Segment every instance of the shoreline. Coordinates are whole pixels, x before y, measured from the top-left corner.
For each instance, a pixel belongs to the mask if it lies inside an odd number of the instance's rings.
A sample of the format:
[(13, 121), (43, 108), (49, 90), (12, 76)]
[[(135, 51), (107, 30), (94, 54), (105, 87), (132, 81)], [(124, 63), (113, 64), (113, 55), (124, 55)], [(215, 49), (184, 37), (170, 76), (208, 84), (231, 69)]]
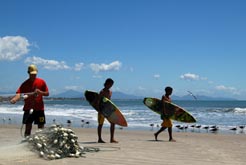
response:
[[(199, 104), (195, 102), (191, 104), (183, 101), (182, 106), (187, 107), (197, 119), (197, 123), (193, 123), (198, 126), (194, 128), (190, 127), (194, 124), (189, 124), (173, 121), (173, 128), (174, 132), (214, 133), (213, 131), (209, 131), (213, 128), (205, 129), (204, 127), (217, 125), (220, 129), (215, 133), (230, 134), (246, 134), (246, 127), (243, 131), (238, 126), (245, 126), (245, 122), (246, 118), (245, 110), (246, 102), (241, 103), (239, 102), (231, 105), (226, 102), (220, 103), (214, 102), (210, 104), (205, 103)], [(67, 121), (70, 120), (71, 122), (72, 127), (82, 128), (82, 120), (84, 121), (84, 127), (97, 128), (97, 111), (92, 108), (87, 102), (75, 101), (68, 100), (66, 101), (52, 101), (46, 102), (46, 107), (45, 111), (46, 117), (46, 121), (47, 125), (53, 124), (54, 119), (56, 123), (62, 125), (67, 126)], [(141, 102), (118, 101), (117, 104), (121, 108), (124, 115), (128, 123), (128, 127), (122, 129), (131, 130), (150, 130), (153, 128), (149, 125), (154, 124), (153, 129), (154, 131), (158, 130), (162, 121), (158, 115), (152, 112)], [(8, 119), (11, 118), (13, 124), (21, 124), (23, 113), (22, 109), (23, 107), (23, 102), (19, 102), (15, 105), (7, 104), (3, 104), (0, 109), (1, 109), (1, 116), (0, 125), (4, 120), (5, 124), (10, 123)], [(105, 121), (104, 127), (109, 127), (109, 123)], [(236, 132), (230, 129), (237, 127)], [(183, 126), (180, 128), (176, 128), (177, 125)], [(199, 124), (202, 128), (198, 128)], [(87, 121), (90, 124), (85, 124)], [(188, 129), (184, 128), (188, 126)]]
[[(173, 132), (174, 139), (178, 142), (169, 142), (167, 131), (161, 133), (158, 137), (159, 141), (154, 141), (154, 131), (130, 130), (115, 130), (115, 138), (120, 142), (116, 144), (109, 143), (109, 128), (104, 128), (102, 134), (103, 139), (107, 143), (97, 143), (97, 132), (96, 128), (71, 128), (78, 137), (79, 145), (85, 147), (98, 147), (101, 151), (94, 153), (86, 153), (85, 157), (77, 158), (66, 158), (54, 160), (45, 160), (29, 149), (27, 142), (21, 143), (22, 138), (20, 135), (20, 126), (16, 125), (9, 125), (0, 125), (0, 135), (1, 145), (0, 147), (1, 155), (0, 154), (1, 164), (54, 164), (54, 165), (71, 163), (76, 164), (86, 163), (89, 164), (98, 164), (100, 161), (100, 165), (117, 164), (131, 164), (133, 165), (148, 164), (152, 165), (157, 164), (211, 164), (215, 165), (236, 164), (245, 164), (246, 160), (245, 153), (246, 155), (246, 136), (238, 134), (214, 134), (181, 132)], [(33, 134), (36, 129), (36, 125), (33, 128)]]
[[(173, 122), (173, 132), (179, 132), (196, 133), (201, 134), (199, 133), (212, 134), (223, 134), (242, 135), (246, 135), (246, 129), (246, 125), (241, 125), (245, 127), (245, 128), (242, 129), (237, 126), (230, 126), (210, 125), (204, 125), (193, 123), (182, 123), (174, 121)], [(92, 121), (88, 119), (83, 119), (84, 122), (82, 124), (81, 119), (75, 117), (67, 116), (54, 116), (46, 115), (46, 125), (47, 127), (53, 124), (63, 125), (61, 126), (68, 127), (69, 124), (71, 126), (69, 127), (78, 128), (97, 128), (97, 121)], [(0, 126), (9, 125), (17, 126), (21, 127), (22, 123), (21, 124), (22, 118), (22, 114), (3, 114), (3, 115), (0, 122)], [(146, 124), (146, 126), (133, 126), (129, 125), (128, 127), (122, 127), (118, 125), (116, 125), (115, 129), (122, 129), (132, 131), (130, 130), (137, 131), (156, 131), (160, 129), (160, 127), (161, 121), (159, 122)], [(105, 121), (104, 125), (103, 127), (107, 129), (107, 128), (111, 127), (108, 121)], [(217, 126), (218, 129), (214, 131), (213, 127)], [(69, 119), (71, 122), (70, 124), (66, 123)]]

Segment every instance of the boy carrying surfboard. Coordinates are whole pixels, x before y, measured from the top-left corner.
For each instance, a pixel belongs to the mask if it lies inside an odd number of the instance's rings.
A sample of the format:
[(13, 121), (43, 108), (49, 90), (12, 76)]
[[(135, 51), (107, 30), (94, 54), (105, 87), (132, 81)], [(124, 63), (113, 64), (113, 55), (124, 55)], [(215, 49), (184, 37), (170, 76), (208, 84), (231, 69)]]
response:
[(159, 131), (158, 131), (154, 134), (156, 142), (157, 140), (158, 142), (158, 135), (167, 128), (168, 128), (169, 137), (169, 141), (171, 142), (175, 142), (177, 141), (173, 139), (172, 134), (172, 122), (170, 118), (168, 117), (167, 117), (169, 112), (167, 112), (167, 110), (164, 105), (165, 105), (164, 102), (166, 101), (171, 102), (170, 94), (171, 96), (173, 89), (169, 86), (165, 88), (165, 95), (162, 96), (163, 107), (162, 110), (163, 110), (161, 114), (161, 117), (163, 121), (161, 125), (162, 126)]
[[(113, 86), (114, 82), (111, 78), (110, 78), (106, 79), (106, 80), (104, 84), (104, 88), (101, 90), (99, 95), (102, 96), (107, 97), (105, 98), (111, 99), (112, 93), (113, 92), (109, 89)], [(101, 135), (102, 131), (102, 129), (105, 118), (102, 113), (98, 112), (98, 143), (105, 143), (102, 139)], [(115, 124), (110, 122), (110, 142), (113, 143), (117, 143), (119, 142), (114, 139), (115, 125)]]

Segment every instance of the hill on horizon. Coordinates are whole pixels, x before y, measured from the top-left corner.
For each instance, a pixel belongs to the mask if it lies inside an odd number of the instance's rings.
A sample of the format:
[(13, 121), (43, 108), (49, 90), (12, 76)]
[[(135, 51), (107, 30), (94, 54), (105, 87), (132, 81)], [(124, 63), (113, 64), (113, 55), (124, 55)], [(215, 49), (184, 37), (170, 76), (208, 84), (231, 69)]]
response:
[[(51, 95), (50, 97), (59, 98), (79, 98), (84, 97), (84, 91), (80, 92), (73, 90), (69, 90), (55, 95)], [(130, 95), (120, 92), (113, 92), (112, 99), (141, 99), (144, 97), (138, 96)]]
[[(66, 91), (55, 95), (51, 95), (50, 97), (59, 98), (84, 98), (84, 91), (79, 92), (74, 90), (68, 90)], [(122, 93), (124, 92), (120, 92), (116, 91), (117, 92), (113, 92), (112, 99), (143, 99), (145, 97), (149, 97), (147, 96), (138, 96)], [(219, 97), (212, 97), (200, 95), (196, 95), (197, 100), (209, 100), (237, 100), (233, 98)], [(172, 96), (172, 100), (196, 100), (190, 95), (178, 96), (174, 95)]]

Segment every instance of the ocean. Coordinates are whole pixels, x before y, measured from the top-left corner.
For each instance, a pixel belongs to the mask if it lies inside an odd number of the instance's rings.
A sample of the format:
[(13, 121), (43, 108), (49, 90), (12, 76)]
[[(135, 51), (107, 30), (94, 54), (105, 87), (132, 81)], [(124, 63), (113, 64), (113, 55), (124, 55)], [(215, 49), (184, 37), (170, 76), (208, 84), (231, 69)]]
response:
[[(212, 128), (206, 129), (203, 127), (207, 126), (211, 127), (214, 126), (218, 127), (218, 133), (227, 133), (246, 134), (246, 128), (243, 129), (237, 128), (237, 130), (230, 130), (233, 128), (246, 125), (246, 101), (197, 101), (199, 100), (185, 101), (173, 100), (174, 103), (184, 108), (192, 114), (197, 120), (194, 127), (192, 127), (193, 124), (181, 123), (173, 120), (174, 128), (173, 126), (174, 131), (184, 131), (198, 133), (210, 133)], [(97, 112), (90, 106), (86, 100), (74, 100), (68, 99), (66, 100), (45, 100), (45, 106), (46, 122), (48, 126), (54, 123), (58, 124), (67, 125), (67, 121), (71, 120), (71, 127), (84, 127), (97, 128)], [(141, 99), (135, 100), (112, 100), (118, 106), (128, 122), (128, 127), (123, 129), (134, 130), (158, 130), (162, 121), (159, 115), (153, 112), (146, 107)], [(0, 109), (1, 119), (0, 124), (21, 124), (23, 111), (22, 112), (23, 101), (19, 101), (17, 104), (13, 105), (7, 102), (1, 102)], [(105, 121), (104, 127), (109, 127), (109, 123)], [(117, 128), (121, 128), (118, 125)]]

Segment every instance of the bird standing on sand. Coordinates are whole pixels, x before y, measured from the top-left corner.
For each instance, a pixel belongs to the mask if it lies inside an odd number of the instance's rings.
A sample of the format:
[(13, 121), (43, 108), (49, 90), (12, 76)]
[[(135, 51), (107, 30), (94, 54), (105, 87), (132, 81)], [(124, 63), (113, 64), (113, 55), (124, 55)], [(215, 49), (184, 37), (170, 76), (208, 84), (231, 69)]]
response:
[(239, 128), (243, 130), (245, 127), (245, 125), (240, 125)]
[(229, 130), (236, 131), (237, 129), (237, 127), (234, 127)]
[(81, 126), (83, 129), (84, 125), (84, 120), (82, 118), (81, 122)]
[(71, 122), (72, 124), (71, 120), (67, 120), (67, 127), (71, 127)]
[(90, 122), (88, 120), (86, 123), (87, 127), (89, 127)]
[(56, 124), (56, 119), (53, 119), (53, 124)]
[(216, 126), (211, 126), (213, 127), (209, 127), (211, 128), (210, 131), (210, 132), (215, 133), (220, 129)]
[(151, 128), (151, 131), (153, 131), (154, 124), (152, 124), (154, 123), (150, 124)]

